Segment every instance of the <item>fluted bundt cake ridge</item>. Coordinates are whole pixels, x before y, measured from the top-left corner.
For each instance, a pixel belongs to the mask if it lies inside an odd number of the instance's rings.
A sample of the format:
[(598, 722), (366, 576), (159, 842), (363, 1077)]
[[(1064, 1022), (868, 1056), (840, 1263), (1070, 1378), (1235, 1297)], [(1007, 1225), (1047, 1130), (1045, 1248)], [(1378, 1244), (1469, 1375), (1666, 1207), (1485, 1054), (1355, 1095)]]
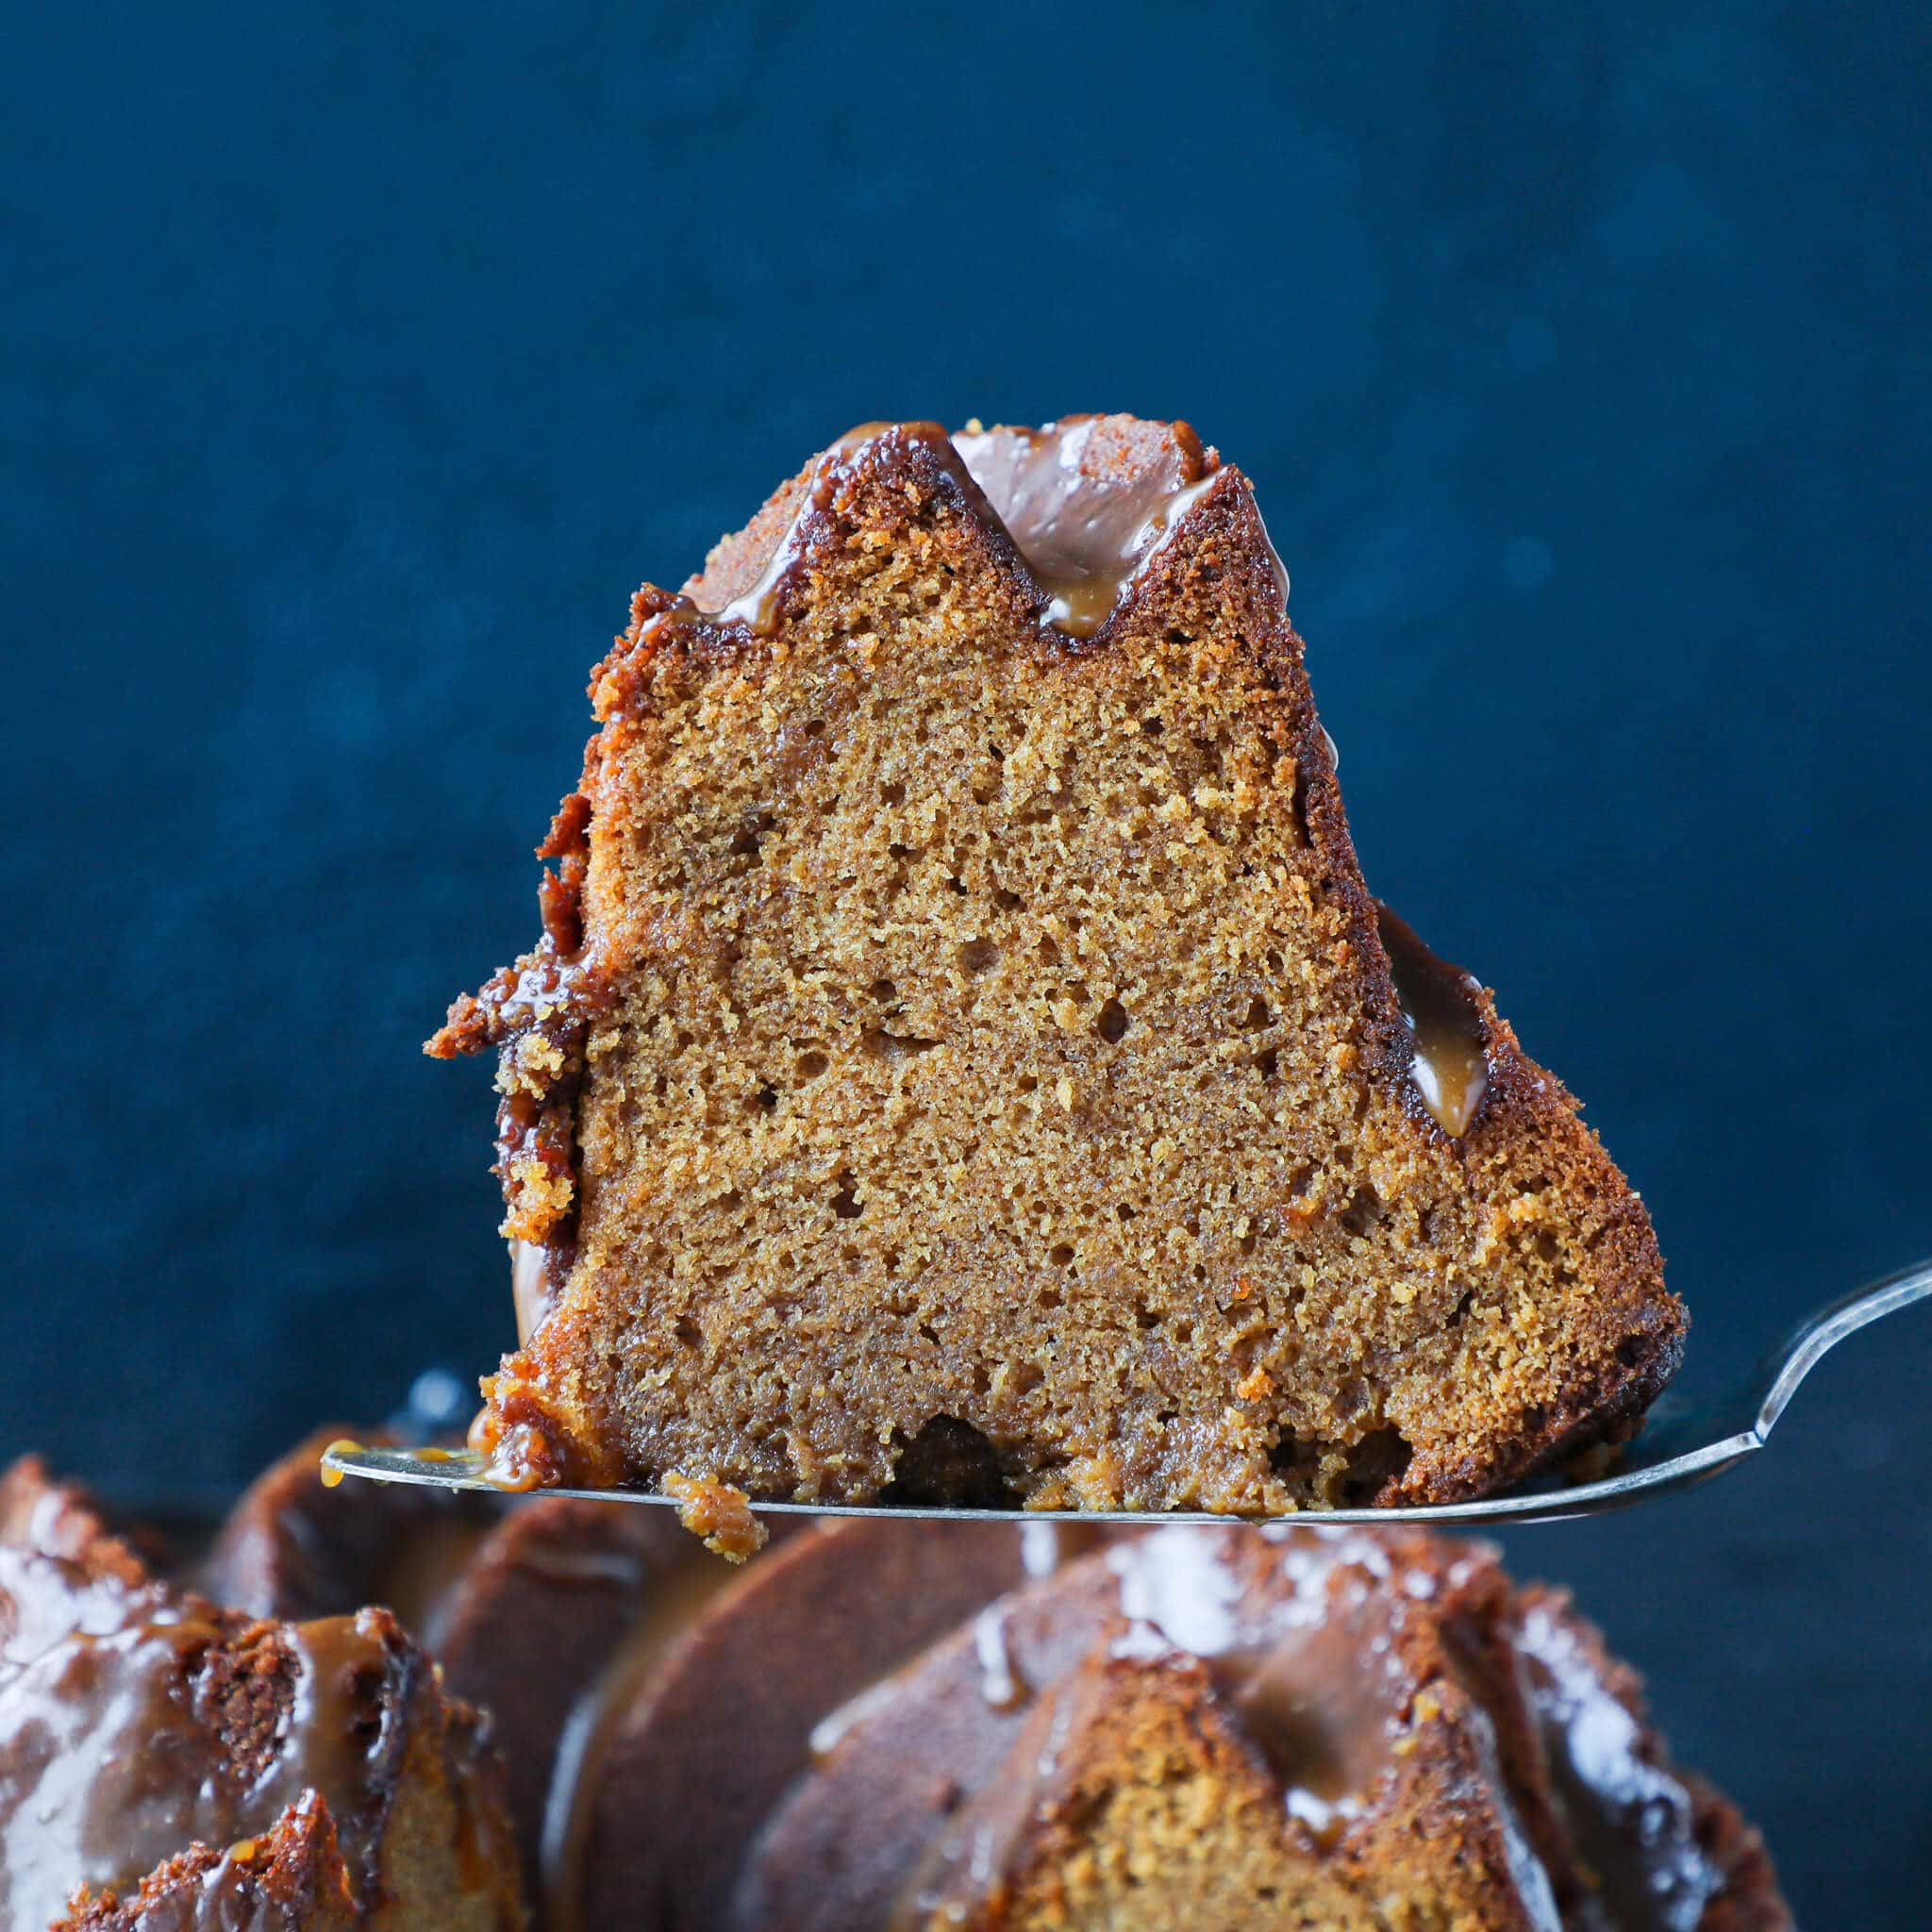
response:
[[(551, 1495), (472, 1499), (322, 1489), (312, 1441), (264, 1474), (237, 1505), (195, 1580), (120, 1573), (98, 1514), (31, 1469), (1, 1483), (0, 1567), (0, 1920), (25, 1932), (482, 1932), (529, 1920), (552, 1932), (852, 1932), (1325, 1926), (1351, 1932), (1790, 1932), (1765, 1851), (1731, 1804), (1671, 1760), (1631, 1676), (1559, 1591), (1511, 1584), (1486, 1545), (1419, 1535), (1285, 1525), (1136, 1530), (1081, 1523), (936, 1524), (889, 1515), (791, 1526), (745, 1570), (711, 1558), (662, 1511)], [(495, 1806), (482, 1729), (508, 1761), (508, 1827)], [(391, 1607), (340, 1605), (399, 1587), (411, 1604), (407, 1636)], [(24, 1521), (65, 1549), (100, 1552), (98, 1566), (23, 1541)]]

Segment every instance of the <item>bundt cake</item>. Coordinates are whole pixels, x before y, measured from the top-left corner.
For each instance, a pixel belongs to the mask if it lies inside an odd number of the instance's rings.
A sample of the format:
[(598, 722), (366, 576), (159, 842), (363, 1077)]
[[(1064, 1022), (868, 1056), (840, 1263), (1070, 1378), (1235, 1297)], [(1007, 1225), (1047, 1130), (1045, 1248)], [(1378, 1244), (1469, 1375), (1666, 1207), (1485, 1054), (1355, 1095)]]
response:
[[(917, 1524), (877, 1520), (808, 1530), (775, 1524), (776, 1547), (741, 1578), (702, 1550), (665, 1511), (543, 1495), (515, 1505), (395, 1487), (352, 1496), (322, 1488), (316, 1454), (341, 1430), (322, 1431), (264, 1474), (238, 1504), (216, 1544), (204, 1587), (255, 1613), (296, 1620), (348, 1602), (383, 1601), (386, 1582), (403, 1575), (416, 1606), (416, 1634), (440, 1657), (450, 1690), (488, 1710), (509, 1771), (509, 1799), (525, 1869), (543, 1899), (546, 1926), (657, 1928), (717, 1924), (755, 1827), (808, 1757), (808, 1736), (825, 1712), (999, 1594), (1092, 1541), (1092, 1532), (1041, 1523), (1024, 1539), (998, 1525), (958, 1525), (954, 1535), (919, 1534)], [(414, 1544), (429, 1560), (395, 1559)]]
[(1482, 987), (1436, 958), (1363, 888), (1276, 560), (1246, 479), (1186, 427), (1112, 417), (950, 436), (931, 424), (870, 425), (808, 464), (676, 594), (647, 586), (591, 688), (599, 729), (544, 845), (543, 935), (536, 949), (453, 1009), (432, 1053), (499, 1052), (499, 1164), (514, 1250), (521, 1345), (490, 1381), (475, 1437), (508, 1485), (721, 1482), (763, 1498), (891, 1500), (912, 1473), (930, 1495), (1062, 1507), (1242, 1511), (1467, 1499), (1630, 1429), (1678, 1362), (1685, 1325), (1643, 1209), (1555, 1078), (1527, 1059)]
[[(549, 1932), (725, 1932), (1060, 1926), (1455, 1928), (1455, 1932), (1785, 1932), (1790, 1924), (1761, 1846), (1726, 1801), (1673, 1764), (1645, 1721), (1636, 1682), (1557, 1592), (1512, 1587), (1487, 1548), (1417, 1534), (1179, 1527), (1142, 1534), (1060, 1524), (937, 1525), (885, 1516), (797, 1528), (742, 1573), (705, 1556), (660, 1510), (541, 1496), (482, 1505), (495, 1522), (480, 1539), (440, 1538), (436, 1586), (419, 1596), (453, 1687), (494, 1708), (539, 1922)], [(291, 1618), (372, 1586), (373, 1524), (417, 1535), (425, 1505), (399, 1490), (323, 1495), (309, 1447), (261, 1481), (233, 1515), (214, 1570), (271, 1591), (252, 1607)]]
[(22, 1932), (163, 1932), (378, 1928), (383, 1932), (510, 1932), (525, 1923), (499, 1775), (482, 1716), (444, 1691), (436, 1666), (386, 1607), (294, 1623), (257, 1619), (158, 1578), (80, 1495), (28, 1460), (0, 1477), (0, 1924)]
[(1257, 1531), (1175, 1527), (1127, 1540), (990, 1607), (824, 1726), (819, 1755), (763, 1828), (733, 1904), (734, 1932), (875, 1927), (1060, 1928), (1291, 1927), (1553, 1932), (1553, 1928), (1776, 1928), (1790, 1925), (1760, 1844), (1724, 1800), (1672, 1766), (1644, 1722), (1636, 1683), (1557, 1593), (1512, 1589), (1489, 1550), (1401, 1532), (1353, 1533), (1281, 1526)]

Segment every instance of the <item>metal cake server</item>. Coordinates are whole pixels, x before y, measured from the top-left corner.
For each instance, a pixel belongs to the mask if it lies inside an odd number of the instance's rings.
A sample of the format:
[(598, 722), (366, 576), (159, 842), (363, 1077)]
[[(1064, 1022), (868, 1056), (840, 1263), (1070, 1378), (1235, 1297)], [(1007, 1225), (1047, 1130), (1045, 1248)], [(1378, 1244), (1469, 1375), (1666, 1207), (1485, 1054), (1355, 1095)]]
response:
[[(1799, 1385), (1827, 1352), (1857, 1329), (1932, 1295), (1932, 1262), (1923, 1262), (1825, 1306), (1802, 1322), (1737, 1390), (1723, 1399), (1693, 1404), (1668, 1391), (1650, 1410), (1645, 1427), (1612, 1474), (1577, 1484), (1548, 1475), (1507, 1494), (1464, 1503), (1425, 1507), (1309, 1511), (1301, 1519), (1319, 1525), (1546, 1522), (1607, 1512), (1704, 1482), (1736, 1466), (1762, 1448)], [(470, 1452), (408, 1450), (337, 1443), (325, 1452), (322, 1464), (328, 1477), (351, 1476), (454, 1490), (491, 1491), (483, 1458)], [(1070, 1518), (1077, 1512), (754, 1500), (758, 1513), (1026, 1522)], [(1108, 1512), (1088, 1520), (1127, 1524), (1222, 1524), (1253, 1519), (1196, 1513)], [(668, 1506), (675, 1499), (654, 1491), (553, 1489), (542, 1493)]]

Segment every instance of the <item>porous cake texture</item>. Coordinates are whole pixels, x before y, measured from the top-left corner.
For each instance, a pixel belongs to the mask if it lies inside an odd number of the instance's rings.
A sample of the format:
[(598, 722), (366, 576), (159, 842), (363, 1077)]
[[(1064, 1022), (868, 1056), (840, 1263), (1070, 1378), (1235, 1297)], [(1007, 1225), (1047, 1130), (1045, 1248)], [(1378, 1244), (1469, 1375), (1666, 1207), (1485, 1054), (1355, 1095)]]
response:
[(1684, 1329), (1645, 1212), (1554, 1077), (1526, 1058), (1486, 990), (1438, 959), (1364, 889), (1275, 558), (1247, 480), (1186, 427), (1111, 417), (949, 436), (934, 425), (871, 425), (813, 460), (677, 594), (647, 586), (591, 688), (598, 729), (547, 841), (542, 941), (452, 1013), (432, 1052), (498, 1051), (505, 1230), (516, 1246), (521, 1345), (490, 1381), (477, 1438), (509, 1483), (727, 1482), (761, 1498), (981, 1500), (1056, 1507), (1249, 1511), (1472, 1498), (1631, 1428), (1679, 1361)]

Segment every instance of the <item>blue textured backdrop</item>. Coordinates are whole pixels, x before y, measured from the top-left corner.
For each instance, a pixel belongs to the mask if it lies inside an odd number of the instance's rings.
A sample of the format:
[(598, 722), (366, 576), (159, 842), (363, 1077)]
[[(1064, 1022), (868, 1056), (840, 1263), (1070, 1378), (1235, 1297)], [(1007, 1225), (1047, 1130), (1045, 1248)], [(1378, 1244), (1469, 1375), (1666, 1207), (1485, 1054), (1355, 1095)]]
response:
[[(0, 558), (7, 677), (6, 1290), (0, 1453), (32, 1444), (121, 1489), (217, 1489), (318, 1418), (388, 1409), (425, 1362), (480, 1365), (510, 1325), (488, 1161), (488, 1072), (418, 1058), (444, 1005), (532, 936), (535, 840), (574, 774), (588, 718), (580, 688), (641, 575), (674, 583), (818, 443), (865, 417), (1038, 419), (1081, 408), (1187, 416), (1254, 476), (1286, 560), (1371, 882), (1496, 988), (1528, 1045), (1567, 1076), (1653, 1206), (1705, 1374), (1733, 1370), (1808, 1305), (1928, 1247), (1926, 626), (1928, 22), (1920, 6), (1742, 7), (1661, 7), (583, 8), (44, 8), (13, 24), (0, 116)], [(1910, 1317), (1830, 1367), (1759, 1469), (1655, 1515), (1516, 1538), (1520, 1565), (1568, 1577), (1651, 1674), (1675, 1735), (1762, 1818), (1812, 1926), (1923, 1925), (1932, 1875), (1932, 1774), (1919, 1731), (1932, 1695), (1929, 1324)]]

